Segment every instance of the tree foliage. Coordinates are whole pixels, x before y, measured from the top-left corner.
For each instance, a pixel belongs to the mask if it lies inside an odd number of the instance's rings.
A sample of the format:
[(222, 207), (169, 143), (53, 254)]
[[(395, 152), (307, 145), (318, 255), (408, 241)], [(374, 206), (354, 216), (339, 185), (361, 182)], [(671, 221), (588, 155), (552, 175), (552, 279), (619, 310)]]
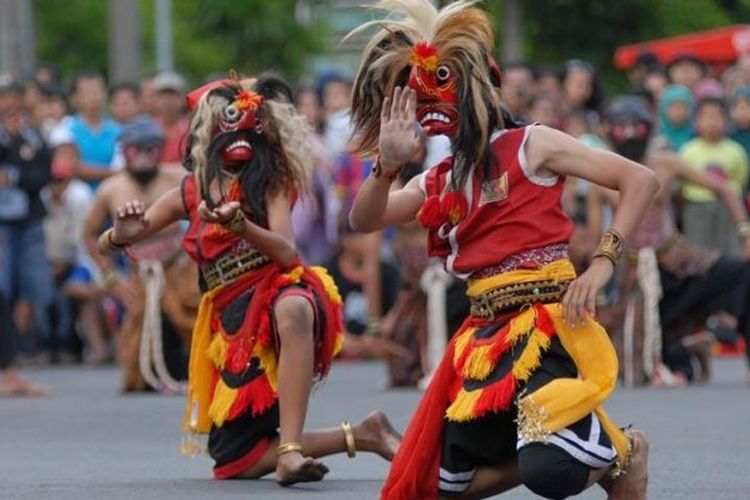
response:
[[(242, 73), (253, 73), (263, 70), (274, 69), (293, 79), (306, 70), (308, 58), (324, 49), (326, 27), (320, 23), (299, 24), (295, 16), (295, 0), (173, 0), (173, 18), (175, 67), (196, 81), (207, 75), (233, 68)], [(40, 60), (59, 64), (69, 74), (81, 68), (94, 68), (107, 73), (107, 38), (108, 2), (103, 0), (35, 0), (34, 7), (37, 35), (37, 55)], [(138, 4), (141, 16), (141, 46), (145, 72), (153, 71), (156, 66), (154, 57), (155, 19), (153, 0), (140, 0)]]

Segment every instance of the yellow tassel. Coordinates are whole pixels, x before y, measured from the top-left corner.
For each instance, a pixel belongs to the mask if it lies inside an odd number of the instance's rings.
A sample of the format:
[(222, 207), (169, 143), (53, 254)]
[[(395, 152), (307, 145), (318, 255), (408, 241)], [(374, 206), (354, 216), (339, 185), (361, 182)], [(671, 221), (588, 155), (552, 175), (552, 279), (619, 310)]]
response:
[(544, 407), (536, 404), (531, 396), (525, 396), (518, 401), (518, 435), (527, 442), (545, 442), (551, 433), (544, 425), (547, 416)]
[(515, 344), (524, 336), (530, 333), (534, 327), (536, 316), (536, 312), (534, 308), (529, 308), (513, 318), (510, 322), (508, 335), (506, 337), (506, 342), (510, 344)]
[(275, 349), (271, 346), (261, 347), (263, 346), (256, 345), (251, 356), (259, 359), (260, 367), (267, 376), (270, 385), (274, 391), (276, 391), (278, 379), (277, 374), (277, 358)]
[(463, 354), (469, 343), (472, 339), (475, 332), (477, 328), (471, 327), (466, 329), (461, 333), (459, 333), (457, 338), (455, 342), (454, 359), (454, 367), (458, 365), (458, 361)]
[(238, 390), (236, 389), (230, 388), (221, 380), (219, 380), (216, 386), (213, 399), (208, 411), (208, 415), (215, 424), (215, 425), (220, 427), (225, 421), (237, 396)]
[(214, 334), (214, 338), (212, 340), (206, 353), (209, 358), (217, 369), (222, 369), (226, 358), (226, 353), (228, 349), (228, 344), (220, 334)]
[(333, 355), (334, 357), (338, 355), (342, 349), (344, 345), (345, 339), (343, 332), (338, 332), (336, 335), (335, 345), (334, 346)]
[(483, 380), (487, 378), (494, 368), (494, 364), (491, 364), (488, 359), (489, 352), (492, 348), (492, 344), (488, 345), (474, 346), (466, 361), (463, 370), (464, 379), (479, 380)]
[(475, 406), (482, 393), (481, 389), (469, 392), (465, 391), (462, 387), (454, 401), (449, 407), (446, 412), (446, 417), (450, 420), (456, 422), (463, 422), (471, 420), (475, 418), (474, 411)]
[(310, 268), (317, 274), (323, 285), (329, 299), (334, 305), (338, 305), (343, 302), (338, 289), (333, 279), (325, 268), (317, 266)]
[(543, 350), (548, 350), (550, 343), (550, 338), (539, 329), (535, 329), (529, 337), (526, 347), (518, 360), (514, 362), (512, 370), (513, 377), (519, 381), (527, 381), (532, 373), (541, 365), (541, 355)]
[(300, 279), (304, 271), (304, 267), (300, 265), (296, 267), (291, 271), (285, 274), (284, 276), (292, 281), (292, 282), (297, 283)]

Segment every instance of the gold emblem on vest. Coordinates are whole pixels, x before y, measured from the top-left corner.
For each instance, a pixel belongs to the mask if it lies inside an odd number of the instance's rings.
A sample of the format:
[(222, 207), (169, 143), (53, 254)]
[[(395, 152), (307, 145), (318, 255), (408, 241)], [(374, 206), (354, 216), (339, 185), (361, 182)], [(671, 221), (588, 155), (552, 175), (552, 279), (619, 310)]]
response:
[(509, 190), (508, 177), (508, 173), (504, 172), (500, 177), (486, 181), (482, 183), (480, 202), (480, 206), (490, 203), (497, 202), (504, 200), (508, 197)]

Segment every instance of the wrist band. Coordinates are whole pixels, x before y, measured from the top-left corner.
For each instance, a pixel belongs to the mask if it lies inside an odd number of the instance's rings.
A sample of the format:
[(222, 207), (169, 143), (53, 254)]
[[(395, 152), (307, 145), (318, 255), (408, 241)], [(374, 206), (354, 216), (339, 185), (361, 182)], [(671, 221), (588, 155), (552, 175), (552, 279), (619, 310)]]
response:
[(395, 171), (388, 174), (385, 174), (382, 169), (382, 166), (379, 155), (372, 167), (371, 172), (372, 176), (377, 179), (382, 178), (386, 179), (387, 181), (392, 182), (397, 178), (400, 168)]
[(117, 243), (113, 241), (112, 237), (114, 230), (113, 228), (109, 228), (101, 234), (98, 240), (98, 248), (101, 254), (106, 255), (110, 255), (119, 251), (123, 250), (130, 245), (127, 243)]
[(228, 231), (237, 236), (242, 236), (245, 231), (245, 226), (246, 218), (242, 210), (238, 209), (232, 219), (223, 225)]
[(603, 236), (596, 251), (593, 256), (593, 258), (604, 257), (610, 260), (615, 266), (624, 252), (624, 241), (621, 235), (615, 229), (609, 229)]
[(740, 238), (745, 238), (750, 236), (750, 221), (746, 220), (740, 222), (736, 224), (736, 229), (737, 233)]

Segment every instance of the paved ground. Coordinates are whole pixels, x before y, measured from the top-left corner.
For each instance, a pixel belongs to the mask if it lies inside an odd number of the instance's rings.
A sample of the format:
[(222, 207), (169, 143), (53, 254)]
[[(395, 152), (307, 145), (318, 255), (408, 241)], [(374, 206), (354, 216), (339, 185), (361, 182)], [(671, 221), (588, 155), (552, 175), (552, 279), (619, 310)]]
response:
[[(61, 368), (30, 372), (34, 378), (55, 386), (54, 398), (34, 401), (0, 400), (0, 499), (96, 499), (115, 500), (256, 498), (261, 499), (375, 499), (388, 466), (377, 457), (361, 456), (352, 462), (341, 456), (325, 460), (333, 471), (322, 484), (282, 490), (272, 480), (220, 482), (210, 480), (208, 458), (185, 459), (177, 453), (182, 398), (150, 395), (120, 396), (116, 393), (117, 373), (112, 369)], [(652, 440), (651, 499), (712, 500), (750, 499), (750, 389), (744, 383), (743, 365), (739, 360), (717, 362), (715, 381), (711, 385), (683, 390), (644, 390), (620, 391), (607, 406), (622, 423), (635, 422), (649, 433)], [(337, 424), (343, 419), (355, 420), (373, 408), (382, 408), (390, 414), (398, 427), (404, 427), (419, 397), (416, 391), (381, 391), (384, 369), (378, 364), (336, 365), (333, 376), (314, 396), (309, 423), (313, 426)], [(534, 498), (529, 492), (519, 489), (504, 496), (515, 499)], [(600, 491), (592, 490), (582, 498), (604, 498)]]

